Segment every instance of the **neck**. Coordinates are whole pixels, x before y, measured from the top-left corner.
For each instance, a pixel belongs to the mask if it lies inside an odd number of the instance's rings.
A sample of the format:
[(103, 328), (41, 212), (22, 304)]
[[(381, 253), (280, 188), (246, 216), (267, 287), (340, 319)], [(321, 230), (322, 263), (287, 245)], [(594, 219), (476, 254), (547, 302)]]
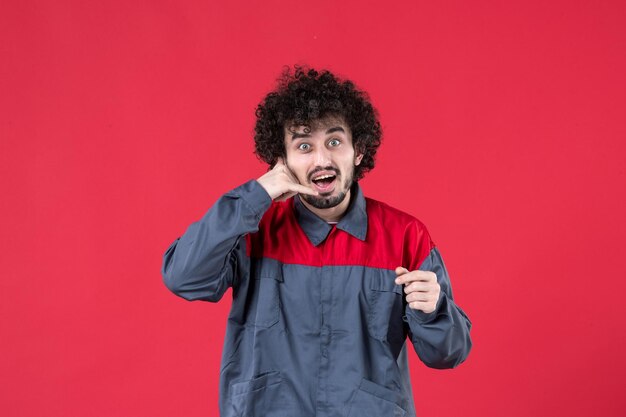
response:
[(307, 202), (302, 198), (300, 200), (308, 209), (319, 217), (327, 222), (338, 222), (343, 216), (347, 210), (350, 203), (351, 196), (351, 192), (349, 189), (345, 197), (341, 203), (334, 207), (325, 209), (321, 209), (314, 207)]

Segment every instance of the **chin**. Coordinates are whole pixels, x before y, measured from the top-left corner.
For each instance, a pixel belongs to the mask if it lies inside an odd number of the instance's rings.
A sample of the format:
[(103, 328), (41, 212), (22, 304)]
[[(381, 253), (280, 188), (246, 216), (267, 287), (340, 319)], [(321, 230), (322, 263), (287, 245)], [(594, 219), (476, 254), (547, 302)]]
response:
[(302, 195), (303, 199), (308, 203), (314, 207), (320, 209), (325, 209), (332, 208), (340, 204), (344, 200), (346, 196), (346, 192), (341, 192), (335, 196), (322, 197), (318, 197), (307, 195)]

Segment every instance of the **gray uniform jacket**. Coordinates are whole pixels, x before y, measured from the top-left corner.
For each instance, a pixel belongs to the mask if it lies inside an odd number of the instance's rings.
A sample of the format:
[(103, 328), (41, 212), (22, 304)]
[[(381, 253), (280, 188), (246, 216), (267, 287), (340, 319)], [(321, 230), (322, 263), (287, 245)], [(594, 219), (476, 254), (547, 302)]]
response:
[[(407, 357), (407, 339), (423, 363), (432, 368), (453, 368), (465, 360), (471, 348), (470, 320), (454, 302), (448, 274), (440, 255), (423, 224), (413, 217), (378, 201), (364, 197), (358, 184), (354, 184), (349, 208), (337, 225), (330, 225), (308, 210), (297, 196), (284, 202), (273, 202), (258, 182), (252, 180), (222, 196), (207, 213), (170, 246), (164, 256), (162, 272), (167, 288), (187, 300), (219, 301), (230, 286), (233, 296), (221, 361), (219, 405), (221, 416), (294, 417), (324, 416), (328, 417), (415, 416)], [(429, 314), (409, 308), (401, 286), (394, 284), (396, 266), (436, 272), (442, 292), (435, 311)]]

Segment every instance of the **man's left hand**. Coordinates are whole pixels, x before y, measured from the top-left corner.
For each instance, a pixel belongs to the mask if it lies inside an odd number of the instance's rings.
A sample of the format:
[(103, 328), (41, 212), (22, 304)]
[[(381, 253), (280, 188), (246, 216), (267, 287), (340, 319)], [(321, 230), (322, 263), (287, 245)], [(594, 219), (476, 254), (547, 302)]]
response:
[(437, 277), (434, 272), (417, 270), (413, 271), (409, 271), (405, 268), (401, 267), (397, 267), (395, 271), (397, 276), (395, 281), (398, 286), (404, 284), (404, 291), (406, 294), (406, 300), (410, 308), (421, 311), (425, 313), (430, 313), (435, 311), (440, 294), (440, 286), (437, 281)]

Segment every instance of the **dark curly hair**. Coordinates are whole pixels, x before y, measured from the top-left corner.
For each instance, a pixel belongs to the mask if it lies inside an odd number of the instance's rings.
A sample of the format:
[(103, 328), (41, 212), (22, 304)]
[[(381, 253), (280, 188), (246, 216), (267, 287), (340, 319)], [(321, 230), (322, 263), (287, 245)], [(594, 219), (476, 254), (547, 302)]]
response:
[(257, 107), (255, 114), (257, 118), (254, 138), (256, 156), (273, 167), (279, 157), (285, 157), (284, 129), (287, 124), (295, 126), (310, 126), (317, 120), (330, 116), (343, 118), (352, 133), (353, 146), (357, 152), (364, 154), (361, 163), (355, 167), (354, 179), (358, 181), (365, 173), (374, 167), (377, 149), (381, 142), (382, 132), (377, 112), (370, 102), (367, 93), (357, 89), (352, 81), (340, 79), (327, 70), (319, 72), (310, 68), (295, 66), (293, 71), (287, 66), (278, 80), (278, 89), (269, 93)]

